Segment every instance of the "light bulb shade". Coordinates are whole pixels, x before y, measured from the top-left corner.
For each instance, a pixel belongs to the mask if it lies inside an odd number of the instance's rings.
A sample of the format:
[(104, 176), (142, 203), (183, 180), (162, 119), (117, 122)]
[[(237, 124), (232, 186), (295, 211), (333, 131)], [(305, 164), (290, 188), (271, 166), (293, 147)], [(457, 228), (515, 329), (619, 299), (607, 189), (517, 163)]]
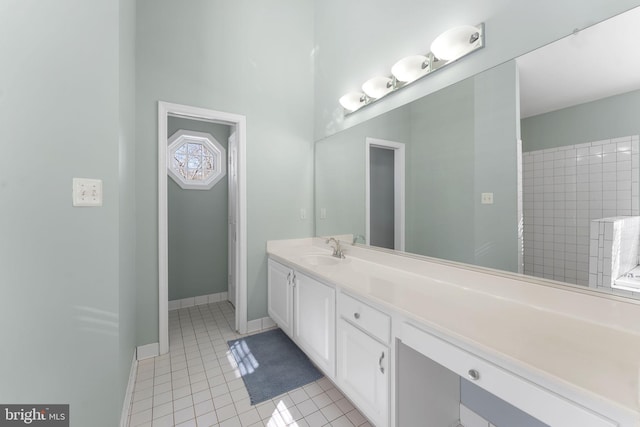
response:
[(402, 59), (393, 65), (391, 71), (398, 81), (405, 82), (411, 82), (427, 74), (429, 70), (429, 62), (427, 57), (420, 55), (413, 55)]
[(430, 46), (431, 51), (438, 59), (450, 61), (460, 58), (481, 45), (481, 36), (479, 28), (467, 25), (465, 26), (455, 27), (446, 31), (437, 37)]
[(359, 92), (350, 92), (340, 97), (339, 102), (343, 108), (352, 112), (355, 111), (365, 105), (366, 102), (364, 93)]
[(365, 94), (371, 98), (380, 98), (384, 96), (393, 90), (393, 83), (392, 79), (388, 77), (377, 76), (368, 80), (362, 85), (362, 89)]

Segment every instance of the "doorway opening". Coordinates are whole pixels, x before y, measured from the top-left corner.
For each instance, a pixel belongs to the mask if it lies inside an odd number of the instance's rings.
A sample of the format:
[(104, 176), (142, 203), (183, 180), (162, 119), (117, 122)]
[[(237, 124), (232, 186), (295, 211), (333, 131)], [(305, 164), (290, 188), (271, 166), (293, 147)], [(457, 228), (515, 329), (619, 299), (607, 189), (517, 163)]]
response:
[(235, 329), (242, 334), (247, 332), (247, 279), (246, 263), (247, 257), (246, 228), (246, 120), (244, 116), (189, 106), (164, 102), (158, 102), (158, 146), (159, 212), (158, 247), (159, 259), (159, 354), (166, 354), (169, 348), (168, 323), (169, 297), (169, 184), (167, 171), (168, 139), (176, 124), (185, 119), (194, 124), (200, 123), (205, 129), (207, 124), (220, 125), (228, 131), (227, 150), (228, 208), (226, 209), (228, 244), (228, 285), (226, 294), (229, 300), (235, 307)]
[(365, 226), (365, 239), (369, 245), (404, 251), (405, 247), (405, 145), (402, 143), (367, 137), (365, 143), (366, 152), (365, 157), (365, 200), (366, 211)]

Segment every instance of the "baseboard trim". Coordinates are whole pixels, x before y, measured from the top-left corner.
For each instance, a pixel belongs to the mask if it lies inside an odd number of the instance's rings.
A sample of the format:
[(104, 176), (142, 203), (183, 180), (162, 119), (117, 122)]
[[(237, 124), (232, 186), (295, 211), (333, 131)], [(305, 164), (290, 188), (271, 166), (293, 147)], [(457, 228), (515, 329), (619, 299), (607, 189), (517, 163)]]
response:
[(268, 316), (263, 318), (252, 320), (247, 322), (247, 333), (252, 333), (264, 330), (270, 329), (276, 326), (276, 323)]
[(159, 354), (159, 343), (153, 343), (144, 345), (137, 347), (137, 359), (138, 361), (158, 356)]
[(176, 300), (172, 300), (168, 302), (168, 307), (169, 311), (201, 305), (218, 302), (224, 301), (228, 301), (228, 292), (222, 292), (218, 293), (205, 295), (187, 298)]
[(131, 367), (122, 409), (121, 416), (120, 427), (129, 427), (129, 415), (132, 403), (133, 395), (138, 364), (137, 359), (137, 351), (138, 350), (134, 349), (132, 362)]

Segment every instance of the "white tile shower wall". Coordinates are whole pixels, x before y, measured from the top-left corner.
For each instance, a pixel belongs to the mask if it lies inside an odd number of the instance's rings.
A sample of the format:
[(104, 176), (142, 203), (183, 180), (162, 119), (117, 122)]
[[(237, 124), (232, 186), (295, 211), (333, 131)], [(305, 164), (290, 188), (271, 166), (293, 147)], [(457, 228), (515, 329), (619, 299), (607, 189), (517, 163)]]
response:
[(597, 218), (634, 215), (640, 214), (640, 200), (639, 135), (523, 153), (524, 255), (524, 274), (588, 286), (589, 275), (590, 222)]
[(591, 222), (590, 241), (590, 265), (589, 286), (595, 288), (611, 289), (613, 281), (637, 266), (640, 246), (640, 217), (634, 216), (632, 217), (618, 217), (597, 219)]

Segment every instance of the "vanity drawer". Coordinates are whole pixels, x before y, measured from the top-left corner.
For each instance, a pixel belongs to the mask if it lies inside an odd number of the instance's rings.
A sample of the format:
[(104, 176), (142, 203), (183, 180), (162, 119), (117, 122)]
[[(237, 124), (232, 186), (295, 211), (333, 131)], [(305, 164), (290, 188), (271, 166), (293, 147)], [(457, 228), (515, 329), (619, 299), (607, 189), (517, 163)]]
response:
[(357, 299), (345, 294), (340, 293), (338, 299), (338, 312), (340, 316), (349, 322), (367, 332), (374, 337), (387, 344), (389, 343), (390, 337), (390, 317), (378, 310), (373, 308)]
[(402, 327), (402, 342), (427, 357), (518, 408), (547, 424), (551, 426), (610, 427), (618, 426), (618, 424), (568, 400), (521, 377), (507, 371), (458, 347), (406, 323)]

